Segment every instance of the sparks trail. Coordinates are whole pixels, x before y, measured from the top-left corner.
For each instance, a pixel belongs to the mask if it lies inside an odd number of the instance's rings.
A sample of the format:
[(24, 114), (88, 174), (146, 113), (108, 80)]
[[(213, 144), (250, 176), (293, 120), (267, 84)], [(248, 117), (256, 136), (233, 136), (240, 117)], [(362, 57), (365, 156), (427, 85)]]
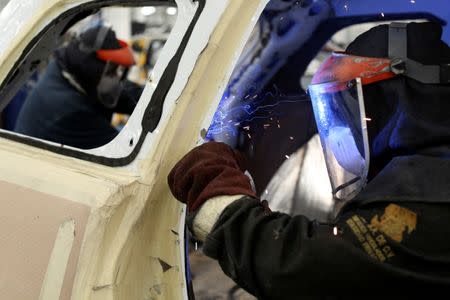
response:
[(214, 140), (219, 140), (222, 135), (236, 137), (241, 129), (241, 124), (247, 124), (253, 121), (263, 119), (272, 119), (282, 114), (273, 108), (283, 104), (305, 102), (310, 102), (309, 98), (306, 94), (292, 95), (285, 95), (275, 84), (272, 89), (262, 95), (249, 93), (242, 99), (238, 99), (233, 95), (226, 93), (219, 106), (216, 112), (211, 125), (208, 131), (207, 138)]
[(309, 101), (309, 99), (304, 99), (300, 100), (295, 100), (297, 101), (291, 100), (283, 100), (273, 104), (260, 106), (255, 108), (253, 111), (248, 111), (244, 109), (249, 115), (256, 113), (259, 110), (272, 107), (275, 107), (281, 104), (287, 103), (291, 103), (304, 102)]

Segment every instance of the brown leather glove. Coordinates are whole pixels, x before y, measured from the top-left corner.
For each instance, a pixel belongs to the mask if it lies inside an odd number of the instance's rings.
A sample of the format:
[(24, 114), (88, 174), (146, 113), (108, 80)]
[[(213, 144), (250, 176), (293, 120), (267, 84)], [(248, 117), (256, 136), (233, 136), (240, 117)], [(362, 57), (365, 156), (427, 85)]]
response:
[(180, 201), (187, 204), (188, 208), (188, 212), (193, 212), (209, 199), (216, 196), (227, 195), (244, 195), (256, 197), (252, 189), (249, 178), (243, 173), (244, 169), (243, 163), (244, 161), (242, 154), (223, 143), (213, 142), (209, 142), (193, 149), (180, 160), (171, 171), (168, 177), (168, 182), (173, 195)]

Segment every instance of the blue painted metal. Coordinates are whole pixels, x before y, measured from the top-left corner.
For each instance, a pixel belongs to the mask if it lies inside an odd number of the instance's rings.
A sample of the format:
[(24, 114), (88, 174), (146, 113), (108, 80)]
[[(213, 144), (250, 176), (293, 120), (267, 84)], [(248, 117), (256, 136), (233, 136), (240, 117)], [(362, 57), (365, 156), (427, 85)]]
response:
[(3, 119), (4, 123), (3, 125), (3, 129), (11, 131), (14, 131), (16, 122), (21, 109), (28, 95), (34, 88), (38, 80), (38, 74), (34, 73), (17, 93), (11, 101), (6, 107), (3, 111)]
[[(274, 107), (287, 99), (297, 98), (299, 103), (304, 102), (304, 93), (299, 87), (298, 81), (308, 65), (322, 47), (336, 32), (345, 27), (360, 23), (379, 21), (386, 21), (412, 19), (427, 19), (438, 20), (444, 27), (443, 40), (450, 44), (450, 12), (450, 0), (290, 0), (272, 0), (266, 7), (259, 20), (260, 31), (258, 37), (251, 42), (246, 48), (232, 75), (231, 79), (208, 132), (207, 138), (213, 140), (224, 141), (235, 147), (239, 142), (239, 136), (242, 136), (242, 126), (248, 127), (249, 120), (274, 116), (272, 111), (262, 114), (265, 107)], [(284, 87), (278, 88), (282, 80)], [(273, 97), (275, 88), (277, 97)]]
[[(335, 0), (330, 1), (334, 12), (333, 18), (346, 19), (355, 23), (359, 23), (368, 19), (381, 21), (385, 20), (402, 19), (411, 19), (419, 17), (423, 17), (427, 18), (433, 17), (441, 21), (443, 25), (447, 25), (450, 21), (450, 4), (449, 0)], [(444, 26), (444, 39), (448, 44), (450, 41), (450, 30), (448, 26)]]

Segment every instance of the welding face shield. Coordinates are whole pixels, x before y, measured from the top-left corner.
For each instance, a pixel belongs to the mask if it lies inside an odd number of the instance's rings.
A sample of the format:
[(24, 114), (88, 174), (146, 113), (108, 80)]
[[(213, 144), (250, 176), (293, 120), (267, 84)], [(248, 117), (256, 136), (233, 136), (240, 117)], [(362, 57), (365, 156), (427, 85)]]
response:
[(364, 85), (391, 78), (396, 76), (390, 68), (392, 62), (388, 59), (363, 57), (348, 55), (344, 53), (333, 53), (322, 65), (316, 73), (308, 90), (312, 103), (317, 126), (321, 141), (334, 197), (341, 200), (351, 199), (363, 188), (367, 181), (370, 159), (369, 138), (367, 130), (367, 123), (370, 118), (366, 114), (363, 90)]
[(115, 34), (110, 27), (101, 26), (89, 30), (81, 35), (79, 45), (79, 49), (83, 52), (89, 54), (95, 54), (95, 58), (104, 64), (103, 70), (96, 76), (100, 75), (96, 89), (96, 95), (101, 104), (107, 108), (111, 109), (116, 107), (123, 89), (123, 83), (127, 76), (128, 70), (135, 62), (132, 51), (126, 42), (116, 38)]
[(106, 64), (103, 72), (97, 87), (97, 97), (102, 104), (106, 107), (111, 109), (117, 106), (119, 99), (124, 87), (124, 81), (127, 77), (128, 69), (125, 67), (108, 61)]
[(345, 82), (332, 82), (328, 83), (311, 85), (309, 89), (309, 93), (312, 100), (313, 108), (331, 184), (334, 198), (345, 199), (351, 198), (362, 189), (366, 181), (369, 165), (370, 157), (364, 101), (361, 80), (358, 78)]
[(106, 62), (106, 64), (97, 87), (97, 96), (100, 102), (107, 108), (111, 109), (116, 107), (123, 90), (124, 82), (127, 77), (129, 67), (135, 64), (135, 61), (131, 50), (125, 41), (118, 40), (119, 45), (119, 49), (102, 49), (95, 51), (98, 59)]

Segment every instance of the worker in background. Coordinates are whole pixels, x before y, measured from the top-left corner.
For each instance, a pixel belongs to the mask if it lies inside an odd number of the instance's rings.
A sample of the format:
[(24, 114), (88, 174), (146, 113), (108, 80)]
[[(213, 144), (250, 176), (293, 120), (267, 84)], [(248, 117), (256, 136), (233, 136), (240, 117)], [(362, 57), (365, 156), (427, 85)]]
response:
[(168, 180), (172, 192), (177, 199), (188, 205), (188, 225), (196, 238), (204, 242), (204, 253), (217, 260), (226, 274), (242, 287), (260, 299), (300, 299), (302, 295), (362, 294), (366, 298), (372, 295), (407, 294), (423, 291), (447, 291), (450, 287), (450, 154), (450, 49), (441, 39), (442, 27), (434, 23), (394, 24), (376, 27), (361, 35), (350, 44), (344, 53), (335, 53), (321, 65), (309, 89), (336, 205), (339, 209), (334, 219), (326, 223), (320, 223), (301, 215), (293, 216), (270, 211), (265, 203), (256, 196), (246, 175), (241, 154), (222, 143), (211, 142), (201, 145), (190, 152), (173, 168)]
[(135, 64), (132, 52), (126, 43), (116, 38), (115, 32), (107, 27), (99, 26), (88, 29), (64, 47), (55, 51), (55, 59), (50, 62), (46, 71), (26, 100), (19, 114), (15, 129), (18, 133), (66, 145), (84, 149), (89, 149), (103, 146), (113, 139), (119, 133), (111, 124), (111, 117), (114, 112), (131, 114), (142, 92), (142, 88), (131, 82), (126, 80), (129, 67)]

